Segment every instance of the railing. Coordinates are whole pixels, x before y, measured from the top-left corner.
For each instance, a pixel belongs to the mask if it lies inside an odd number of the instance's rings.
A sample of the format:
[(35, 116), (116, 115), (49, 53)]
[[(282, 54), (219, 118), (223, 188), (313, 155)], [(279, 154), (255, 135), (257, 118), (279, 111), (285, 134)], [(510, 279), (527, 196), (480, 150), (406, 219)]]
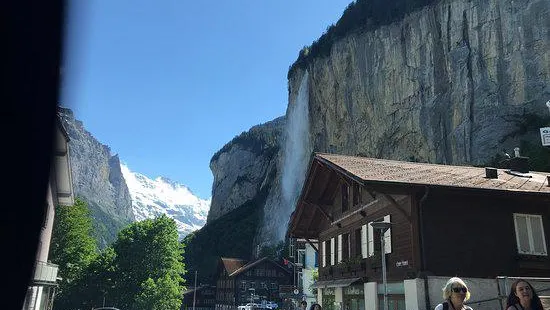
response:
[(36, 263), (33, 281), (35, 285), (53, 285), (56, 283), (58, 271), (58, 265), (46, 262), (38, 261)]

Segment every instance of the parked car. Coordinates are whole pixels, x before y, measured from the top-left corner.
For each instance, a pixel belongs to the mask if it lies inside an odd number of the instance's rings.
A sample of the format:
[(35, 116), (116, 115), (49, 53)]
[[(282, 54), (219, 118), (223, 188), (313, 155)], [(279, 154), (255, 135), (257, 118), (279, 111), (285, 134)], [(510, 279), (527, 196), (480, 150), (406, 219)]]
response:
[(260, 305), (256, 303), (248, 303), (245, 305), (238, 306), (238, 310), (254, 310), (260, 308)]
[(278, 308), (278, 304), (276, 302), (268, 301), (267, 301), (265, 305), (266, 308), (271, 310), (276, 309)]

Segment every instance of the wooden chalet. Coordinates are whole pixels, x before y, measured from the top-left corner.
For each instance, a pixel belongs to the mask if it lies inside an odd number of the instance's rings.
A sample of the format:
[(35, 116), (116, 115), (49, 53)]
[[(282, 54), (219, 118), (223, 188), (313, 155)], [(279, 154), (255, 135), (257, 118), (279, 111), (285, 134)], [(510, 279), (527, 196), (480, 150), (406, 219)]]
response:
[(240, 259), (222, 257), (219, 262), (217, 271), (218, 277), (216, 289), (216, 310), (234, 310), (240, 305), (252, 302), (258, 303), (261, 300), (278, 301), (280, 293), (280, 287), (288, 287), (292, 281), (292, 272), (274, 261), (266, 257), (250, 262)]
[[(314, 285), (318, 290), (318, 299), (324, 310), (339, 309), (353, 310), (382, 309), (383, 293), (381, 271), (382, 252), (386, 256), (389, 299), (389, 309), (432, 309), (440, 302), (441, 286), (434, 288), (429, 278), (458, 276), (467, 279), (487, 279), (496, 283), (496, 276), (550, 277), (550, 260), (548, 254), (548, 242), (550, 234), (550, 190), (548, 173), (524, 171), (525, 158), (517, 159), (519, 170), (511, 160), (511, 170), (394, 161), (359, 157), (317, 153), (313, 155), (300, 197), (290, 220), (288, 231), (289, 237), (319, 240), (319, 279)], [(384, 233), (385, 249), (381, 247), (381, 234), (369, 224), (378, 221), (391, 222), (391, 228)]]
[(209, 285), (202, 285), (195, 288), (194, 287), (190, 288), (183, 292), (183, 300), (180, 310), (212, 310), (215, 308), (216, 296), (216, 287)]

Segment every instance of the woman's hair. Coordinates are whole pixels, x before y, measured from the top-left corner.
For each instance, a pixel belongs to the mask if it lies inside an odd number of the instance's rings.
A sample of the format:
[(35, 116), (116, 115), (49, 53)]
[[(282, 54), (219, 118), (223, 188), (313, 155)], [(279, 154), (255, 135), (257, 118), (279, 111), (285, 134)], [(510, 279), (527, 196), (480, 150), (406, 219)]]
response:
[(542, 303), (540, 299), (532, 285), (527, 281), (523, 279), (517, 279), (512, 283), (510, 292), (507, 299), (507, 308), (516, 304), (520, 303), (519, 299), (516, 295), (516, 289), (517, 285), (521, 282), (525, 282), (530, 288), (533, 296), (531, 302), (531, 308), (535, 310), (543, 310)]
[(317, 303), (313, 303), (313, 305), (312, 303), (309, 310), (315, 310), (315, 306), (318, 306), (320, 310), (322, 309), (321, 305)]
[(470, 291), (467, 286), (463, 280), (457, 277), (453, 277), (448, 280), (446, 284), (443, 288), (443, 296), (444, 300), (445, 300), (449, 299), (452, 293), (452, 289), (454, 284), (459, 284), (467, 289), (466, 295), (464, 301), (465, 301), (469, 300), (470, 296)]

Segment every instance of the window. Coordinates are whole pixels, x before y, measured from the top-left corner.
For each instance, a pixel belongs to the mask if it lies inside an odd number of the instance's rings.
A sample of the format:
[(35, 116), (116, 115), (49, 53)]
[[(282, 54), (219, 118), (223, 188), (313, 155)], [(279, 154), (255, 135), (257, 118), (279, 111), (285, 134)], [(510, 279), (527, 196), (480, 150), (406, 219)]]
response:
[(360, 185), (358, 183), (354, 183), (353, 186), (353, 206), (362, 204), (362, 200), (361, 189)]
[(349, 188), (348, 184), (344, 182), (341, 187), (342, 195), (342, 213), (348, 211), (349, 209)]
[(271, 288), (272, 290), (276, 290), (278, 287), (277, 283), (272, 282), (271, 284)]
[(546, 243), (545, 239), (542, 216), (538, 215), (522, 214), (514, 214), (514, 221), (517, 245), (518, 252), (519, 254), (538, 255), (547, 255)]
[[(367, 232), (367, 240), (368, 256), (373, 256), (377, 252), (381, 252), (381, 238), (380, 231), (372, 228), (371, 222), (369, 222)], [(384, 250), (384, 254), (388, 254), (392, 252), (391, 236), (391, 228), (384, 233), (384, 244), (385, 242)], [(386, 215), (383, 219), (384, 222), (391, 222), (391, 215)], [(380, 219), (376, 221), (383, 220)]]
[(338, 262), (339, 264), (342, 260), (342, 235), (338, 235)]
[(305, 263), (305, 250), (303, 249), (297, 250), (298, 260), (297, 264), (303, 266)]
[(302, 272), (298, 272), (297, 275), (297, 280), (298, 286), (299, 288), (303, 288), (303, 274)]
[(331, 238), (330, 250), (331, 254), (331, 265), (334, 265), (335, 263), (335, 239), (333, 238)]
[(362, 252), (361, 245), (361, 234), (362, 230), (363, 229), (359, 228), (355, 230), (354, 237), (354, 254), (356, 257), (360, 257)]
[(314, 253), (314, 265), (313, 267), (317, 268), (319, 265), (318, 259), (319, 261), (318, 253), (316, 250)]
[(242, 281), (241, 284), (241, 290), (244, 291), (246, 290), (246, 281)]
[(322, 244), (322, 258), (321, 256), (322, 263), (322, 267), (326, 267), (327, 263), (326, 246), (326, 241), (323, 241)]
[(349, 259), (350, 255), (350, 234), (348, 233), (346, 233), (342, 235), (342, 244), (341, 249), (342, 247), (342, 260), (346, 260)]
[(293, 239), (290, 239), (289, 244), (289, 257), (294, 257), (294, 244)]

